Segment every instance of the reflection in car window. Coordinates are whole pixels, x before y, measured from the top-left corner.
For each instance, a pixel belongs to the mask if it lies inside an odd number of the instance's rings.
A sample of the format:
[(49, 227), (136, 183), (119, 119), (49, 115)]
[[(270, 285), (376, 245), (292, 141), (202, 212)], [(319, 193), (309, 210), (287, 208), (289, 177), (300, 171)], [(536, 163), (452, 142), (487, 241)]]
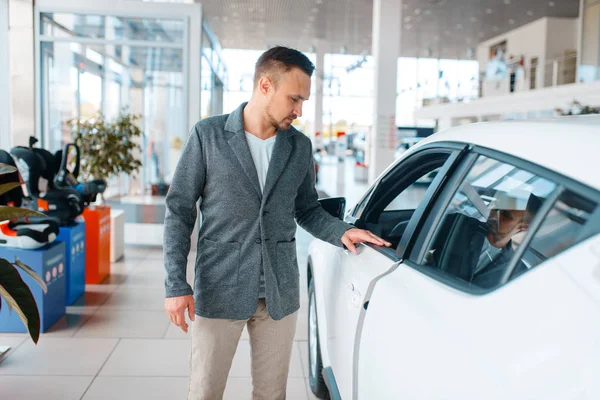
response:
[[(597, 226), (587, 230), (591, 214), (595, 211), (597, 204), (571, 192), (565, 191), (559, 198), (539, 229), (535, 234), (523, 257), (523, 261), (528, 269), (532, 268), (543, 262), (547, 259), (554, 256), (571, 247), (593, 234), (600, 232), (600, 227)], [(586, 229), (588, 234), (584, 235)]]
[(359, 217), (365, 208), (369, 201), (374, 191), (374, 187), (372, 187), (369, 192), (365, 195), (361, 203), (355, 207), (354, 211), (352, 215), (355, 217)]
[[(433, 236), (422, 264), (433, 267), (473, 285), (489, 289), (499, 283), (514, 256), (528, 229), (531, 222), (547, 197), (556, 187), (555, 183), (513, 166), (484, 156), (480, 156), (452, 200)], [(517, 268), (521, 271), (527, 268), (520, 260)]]

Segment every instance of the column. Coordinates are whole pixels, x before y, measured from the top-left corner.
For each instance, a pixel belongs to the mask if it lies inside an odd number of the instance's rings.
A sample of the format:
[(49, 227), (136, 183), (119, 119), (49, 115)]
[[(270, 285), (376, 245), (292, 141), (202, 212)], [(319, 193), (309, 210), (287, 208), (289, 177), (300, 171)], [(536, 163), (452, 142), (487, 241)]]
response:
[(373, 182), (394, 160), (394, 154), (396, 143), (396, 126), (395, 117), (397, 94), (397, 67), (400, 48), (400, 40), (402, 21), (401, 11), (402, 7), (402, 0), (374, 0), (373, 13), (373, 33), (372, 52), (374, 60), (375, 72), (373, 126), (368, 143), (369, 147), (367, 162), (369, 170), (369, 183)]
[(315, 43), (316, 59), (316, 68), (314, 76), (314, 104), (315, 108), (314, 113), (314, 129), (312, 137), (314, 149), (321, 148), (323, 147), (322, 138), (323, 140), (323, 84), (325, 71), (324, 70), (325, 42), (326, 41), (320, 40)]
[[(1, 57), (0, 60), (0, 148), (9, 150), (11, 144), (10, 121), (10, 80), (9, 57)], [(9, 21), (8, 14), (8, 0), (0, 0), (0, 54), (8, 54), (9, 45), (8, 32), (8, 25)]]

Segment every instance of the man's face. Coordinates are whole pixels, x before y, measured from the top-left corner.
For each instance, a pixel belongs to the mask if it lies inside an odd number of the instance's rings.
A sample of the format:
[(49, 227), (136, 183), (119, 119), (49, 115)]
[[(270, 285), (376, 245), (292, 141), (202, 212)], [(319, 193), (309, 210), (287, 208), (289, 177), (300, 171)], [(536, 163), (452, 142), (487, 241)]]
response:
[(292, 68), (289, 72), (282, 73), (276, 85), (271, 88), (266, 95), (267, 97), (266, 115), (269, 120), (277, 129), (284, 130), (289, 129), (295, 119), (302, 116), (302, 107), (304, 102), (309, 98), (310, 94), (311, 78), (301, 70), (297, 68)]
[(509, 242), (513, 236), (522, 231), (528, 229), (528, 224), (526, 223), (527, 211), (523, 210), (504, 210), (492, 209), (487, 222), (488, 228), (487, 239), (491, 245), (497, 248), (504, 248)]

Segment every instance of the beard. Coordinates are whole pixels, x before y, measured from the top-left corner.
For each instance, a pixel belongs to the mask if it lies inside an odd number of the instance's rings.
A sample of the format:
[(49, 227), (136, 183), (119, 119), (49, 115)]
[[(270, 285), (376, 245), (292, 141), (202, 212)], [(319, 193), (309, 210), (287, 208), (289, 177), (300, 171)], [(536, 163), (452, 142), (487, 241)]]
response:
[(271, 105), (270, 103), (266, 110), (266, 114), (267, 118), (272, 126), (276, 128), (274, 129), (286, 131), (287, 130), (291, 127), (292, 123), (296, 118), (296, 116), (292, 115), (290, 115), (286, 117), (282, 120), (278, 120), (272, 115), (271, 110)]

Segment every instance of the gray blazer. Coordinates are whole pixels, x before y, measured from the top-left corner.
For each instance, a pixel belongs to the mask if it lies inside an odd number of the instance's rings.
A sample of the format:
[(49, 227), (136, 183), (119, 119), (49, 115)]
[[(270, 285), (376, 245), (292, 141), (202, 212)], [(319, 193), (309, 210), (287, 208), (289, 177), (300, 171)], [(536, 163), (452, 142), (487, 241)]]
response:
[[(331, 216), (320, 206), (315, 186), (315, 172), (310, 139), (292, 127), (286, 131), (278, 131), (263, 193), (260, 188), (256, 170), (245, 136), (242, 119), (246, 102), (231, 114), (207, 118), (196, 124), (189, 137), (177, 166), (166, 200), (164, 247), (166, 297), (173, 297), (194, 294), (196, 314), (208, 318), (247, 320), (255, 313), (258, 302), (260, 271), (264, 267), (267, 309), (272, 319), (279, 320), (299, 309), (299, 271), (297, 263), (295, 235), (297, 223), (315, 237), (341, 247), (341, 237), (351, 226)], [(195, 269), (194, 290), (186, 281), (186, 267), (190, 244), (190, 239), (197, 216), (197, 200), (203, 219), (199, 232)]]

